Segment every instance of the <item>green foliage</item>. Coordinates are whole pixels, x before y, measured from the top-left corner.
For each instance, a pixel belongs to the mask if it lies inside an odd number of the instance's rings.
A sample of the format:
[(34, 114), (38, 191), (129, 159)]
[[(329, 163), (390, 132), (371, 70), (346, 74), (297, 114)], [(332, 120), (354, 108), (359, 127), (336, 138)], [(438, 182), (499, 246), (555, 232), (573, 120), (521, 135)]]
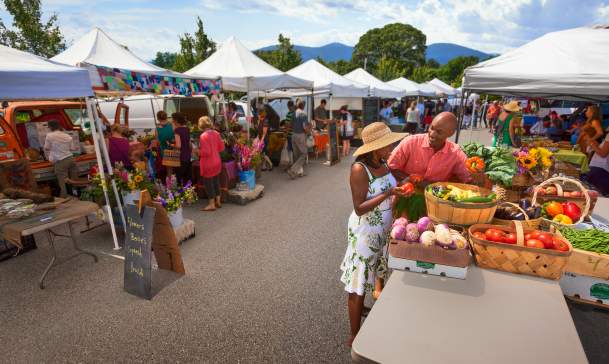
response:
[(216, 44), (210, 39), (204, 31), (203, 23), (200, 17), (197, 17), (197, 29), (194, 34), (194, 36), (189, 33), (185, 33), (184, 35), (179, 37), (180, 43), (180, 50), (176, 56), (175, 62), (172, 69), (179, 72), (187, 71), (203, 61), (216, 51)]
[(12, 28), (7, 28), (1, 19), (0, 22), (0, 44), (26, 51), (48, 58), (55, 56), (66, 48), (64, 39), (57, 24), (58, 19), (56, 14), (52, 14), (46, 22), (42, 21), (41, 5), (39, 0), (4, 0), (4, 6), (13, 19)]
[(461, 84), (464, 70), (468, 67), (476, 64), (480, 61), (477, 57), (471, 56), (467, 57), (465, 56), (461, 56), (452, 59), (446, 64), (439, 69), (438, 75), (441, 80), (450, 84), (454, 87), (459, 87)]
[(408, 24), (399, 23), (387, 24), (382, 28), (375, 28), (370, 30), (361, 36), (353, 51), (352, 62), (358, 67), (363, 67), (365, 62), (367, 70), (375, 72), (379, 64), (383, 58), (394, 61), (398, 69), (405, 70), (408, 74), (416, 67), (425, 64), (426, 38), (425, 34), (416, 28)]
[(317, 57), (317, 61), (321, 64), (327, 67), (340, 75), (344, 75), (356, 69), (358, 67), (350, 61), (341, 60), (330, 62), (325, 61), (321, 58)]
[(172, 69), (176, 63), (177, 53), (171, 52), (157, 52), (155, 57), (152, 61), (153, 64), (160, 67), (167, 69)]
[(434, 68), (426, 65), (427, 66), (418, 67), (414, 69), (411, 75), (410, 79), (415, 82), (420, 83), (428, 81), (436, 77), (437, 77), (439, 69), (438, 68)]
[(391, 59), (384, 57), (382, 57), (376, 69), (375, 76), (383, 81), (389, 81), (395, 79), (404, 75), (406, 71), (402, 68), (397, 60)]
[(255, 53), (266, 62), (278, 69), (285, 72), (297, 66), (303, 62), (299, 51), (295, 50), (289, 38), (285, 37), (281, 34), (279, 34), (278, 41), (278, 45), (277, 49), (269, 51), (256, 51)]

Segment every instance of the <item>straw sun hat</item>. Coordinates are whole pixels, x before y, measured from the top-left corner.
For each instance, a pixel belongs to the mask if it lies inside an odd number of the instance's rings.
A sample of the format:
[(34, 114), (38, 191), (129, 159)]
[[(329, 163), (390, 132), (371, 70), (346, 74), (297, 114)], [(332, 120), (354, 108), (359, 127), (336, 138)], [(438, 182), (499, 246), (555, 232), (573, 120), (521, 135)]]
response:
[(503, 106), (503, 109), (510, 112), (517, 112), (521, 111), (521, 108), (518, 101), (511, 101)]
[(398, 133), (392, 132), (388, 126), (381, 122), (374, 122), (364, 128), (362, 134), (363, 145), (354, 152), (355, 157), (383, 148), (396, 142), (402, 139), (408, 135), (408, 133)]

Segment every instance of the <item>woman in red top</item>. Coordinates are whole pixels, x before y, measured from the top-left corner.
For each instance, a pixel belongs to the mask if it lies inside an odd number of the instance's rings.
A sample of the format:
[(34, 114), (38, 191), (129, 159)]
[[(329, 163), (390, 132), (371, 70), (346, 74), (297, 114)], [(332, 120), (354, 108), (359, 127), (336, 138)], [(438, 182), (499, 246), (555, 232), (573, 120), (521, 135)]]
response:
[(206, 115), (199, 119), (199, 127), (203, 132), (200, 137), (199, 149), (200, 167), (200, 172), (208, 199), (208, 205), (201, 211), (213, 211), (217, 208), (221, 207), (220, 183), (221, 163), (220, 152), (224, 151), (224, 144), (218, 132), (214, 130), (211, 121)]

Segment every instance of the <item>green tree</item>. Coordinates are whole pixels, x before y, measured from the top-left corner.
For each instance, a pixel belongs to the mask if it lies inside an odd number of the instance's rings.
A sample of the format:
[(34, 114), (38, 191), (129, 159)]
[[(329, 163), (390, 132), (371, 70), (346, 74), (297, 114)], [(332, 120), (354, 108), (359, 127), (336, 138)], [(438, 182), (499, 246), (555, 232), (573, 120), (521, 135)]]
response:
[(439, 68), (441, 66), (435, 59), (431, 58), (426, 61), (425, 65), (432, 68)]
[(281, 34), (278, 35), (278, 44), (275, 49), (267, 51), (256, 51), (255, 53), (266, 62), (278, 69), (285, 72), (297, 66), (303, 62), (299, 51), (295, 50), (289, 38), (285, 37)]
[(157, 52), (155, 57), (152, 61), (153, 64), (160, 67), (167, 69), (172, 69), (174, 66), (176, 62), (177, 53), (173, 52)]
[(400, 65), (398, 61), (394, 59), (390, 59), (385, 57), (382, 57), (377, 66), (374, 75), (379, 79), (383, 81), (389, 81), (395, 79), (404, 75), (405, 73), (404, 69), (400, 67)]
[(56, 14), (52, 14), (46, 22), (42, 21), (42, 14), (39, 0), (4, 0), (4, 6), (13, 19), (12, 28), (8, 29), (0, 18), (0, 44), (26, 51), (48, 58), (55, 56), (66, 48), (64, 39), (57, 24), (58, 19)]
[(317, 57), (317, 61), (340, 75), (344, 75), (356, 69), (358, 67), (350, 61), (340, 60), (329, 62), (324, 61), (321, 57)]
[(172, 69), (179, 72), (183, 72), (192, 68), (206, 59), (216, 51), (216, 44), (208, 37), (204, 31), (203, 23), (199, 16), (197, 18), (197, 29), (193, 37), (190, 33), (186, 33), (179, 37), (180, 43), (180, 50), (176, 56), (175, 62)]
[(415, 82), (420, 83), (428, 81), (438, 76), (439, 68), (434, 68), (426, 65), (424, 66), (415, 68), (411, 74), (410, 79)]
[(426, 35), (416, 28), (408, 24), (398, 23), (393, 23), (380, 28), (371, 29), (361, 36), (353, 51), (352, 62), (359, 67), (363, 67), (365, 63), (368, 71), (374, 73), (380, 61), (384, 57), (395, 62), (399, 68), (409, 73), (416, 67), (425, 64), (426, 39)]
[(476, 64), (480, 61), (477, 57), (471, 56), (460, 56), (452, 59), (446, 64), (440, 67), (438, 74), (438, 78), (454, 87), (459, 87), (461, 84), (464, 70), (468, 67)]

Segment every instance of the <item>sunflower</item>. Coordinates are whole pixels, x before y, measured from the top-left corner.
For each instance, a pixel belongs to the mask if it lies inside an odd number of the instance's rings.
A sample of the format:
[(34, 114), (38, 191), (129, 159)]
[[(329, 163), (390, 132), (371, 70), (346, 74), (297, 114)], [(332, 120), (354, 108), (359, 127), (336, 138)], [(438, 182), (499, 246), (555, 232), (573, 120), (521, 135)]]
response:
[(524, 168), (529, 170), (533, 168), (537, 165), (537, 160), (532, 158), (529, 156), (524, 156), (526, 157), (521, 157), (518, 159), (521, 164)]
[(547, 158), (551, 157), (553, 153), (547, 149), (542, 147), (541, 147), (539, 148), (538, 149), (539, 153), (542, 158)]
[(541, 160), (541, 164), (544, 169), (547, 169), (551, 167), (552, 166), (552, 162), (550, 158), (546, 157), (542, 157)]
[(143, 176), (139, 175), (136, 175), (134, 178), (134, 182), (137, 183), (141, 183), (143, 180)]
[(128, 185), (129, 189), (132, 191), (136, 190), (136, 186), (135, 183), (131, 182)]
[(536, 160), (539, 158), (539, 153), (540, 155), (539, 149), (533, 148), (529, 150), (529, 157)]

